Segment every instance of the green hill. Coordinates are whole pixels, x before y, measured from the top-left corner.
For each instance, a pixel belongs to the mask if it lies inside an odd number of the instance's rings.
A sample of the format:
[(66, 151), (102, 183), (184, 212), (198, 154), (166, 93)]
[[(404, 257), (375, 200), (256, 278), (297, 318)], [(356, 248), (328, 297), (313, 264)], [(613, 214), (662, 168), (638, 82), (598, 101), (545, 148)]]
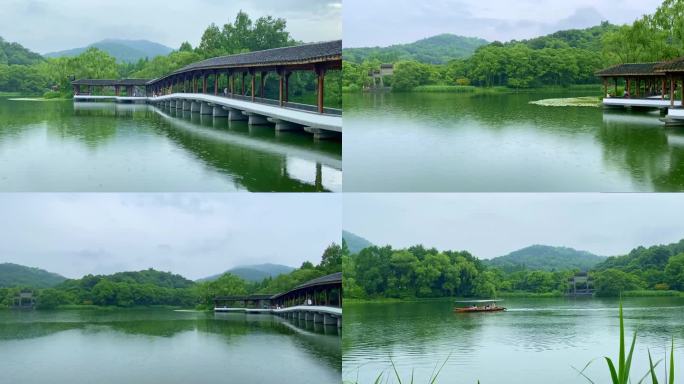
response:
[(44, 57), (53, 57), (76, 56), (82, 53), (92, 46), (106, 52), (121, 62), (136, 62), (141, 59), (147, 58), (151, 59), (157, 56), (164, 56), (169, 54), (173, 49), (160, 44), (144, 40), (125, 40), (108, 39), (94, 43), (86, 47), (76, 48), (63, 51), (48, 53)]
[(684, 239), (678, 242), (665, 245), (657, 245), (646, 248), (642, 246), (636, 248), (632, 250), (626, 255), (609, 257), (595, 267), (598, 270), (603, 270), (613, 268), (629, 272), (643, 272), (651, 269), (664, 270), (672, 256), (684, 253)]
[(343, 231), (343, 240), (346, 244), (351, 254), (355, 254), (358, 253), (365, 248), (375, 245), (366, 239), (355, 234), (347, 231)]
[(511, 271), (523, 269), (534, 270), (558, 271), (562, 270), (579, 269), (585, 271), (590, 269), (605, 260), (605, 257), (600, 256), (584, 251), (579, 251), (571, 248), (540, 245), (534, 245), (512, 252), (506, 255), (483, 261), (487, 265), (500, 268), (507, 271)]
[(45, 59), (40, 55), (27, 49), (20, 44), (7, 42), (0, 36), (0, 65), (30, 65), (38, 63)]
[(194, 282), (180, 275), (167, 272), (158, 271), (153, 269), (147, 269), (147, 270), (127, 272), (120, 272), (100, 277), (105, 277), (114, 282), (121, 282), (143, 284), (151, 284), (159, 287), (170, 288), (186, 288), (192, 286)]
[(45, 288), (52, 287), (66, 280), (66, 278), (58, 274), (49, 272), (38, 268), (34, 268), (10, 263), (2, 263), (0, 266), (0, 288), (5, 288), (23, 286), (27, 286), (39, 288)]
[(269, 277), (274, 277), (292, 272), (295, 268), (283, 265), (266, 263), (264, 264), (235, 267), (226, 271), (222, 274), (218, 274), (203, 278), (197, 281), (211, 281), (216, 279), (226, 273), (230, 273), (248, 281), (255, 282), (260, 282)]
[[(604, 22), (599, 25), (583, 29), (574, 29), (558, 31), (547, 35), (521, 41), (532, 49), (555, 48), (574, 48), (590, 50), (599, 52), (603, 49), (602, 40), (605, 34), (617, 30), (618, 27), (608, 22)], [(513, 44), (518, 43), (517, 41), (512, 41), (506, 44)]]
[(343, 50), (344, 59), (351, 62), (360, 63), (366, 60), (371, 60), (376, 59), (383, 63), (393, 63), (404, 60), (413, 60), (426, 63), (437, 64), (443, 64), (454, 59), (465, 58), (470, 56), (479, 47), (488, 44), (486, 40), (478, 38), (466, 37), (449, 34), (442, 34), (414, 42), (409, 44), (400, 44), (387, 47), (347, 48)]

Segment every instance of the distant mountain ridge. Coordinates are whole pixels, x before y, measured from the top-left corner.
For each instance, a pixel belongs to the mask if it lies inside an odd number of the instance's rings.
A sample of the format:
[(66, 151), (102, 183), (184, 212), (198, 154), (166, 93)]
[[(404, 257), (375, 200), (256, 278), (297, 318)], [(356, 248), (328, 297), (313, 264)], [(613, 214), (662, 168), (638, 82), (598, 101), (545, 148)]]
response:
[(349, 231), (343, 230), (342, 236), (343, 240), (346, 244), (351, 254), (356, 254), (365, 248), (375, 245), (368, 240)]
[(489, 41), (479, 38), (459, 36), (452, 34), (441, 34), (406, 44), (399, 44), (386, 47), (346, 48), (343, 51), (344, 59), (351, 62), (360, 63), (365, 60), (370, 59), (376, 59), (383, 63), (393, 63), (404, 60), (414, 60), (426, 63), (437, 64), (443, 64), (452, 60), (465, 58), (471, 56), (476, 49), (481, 46), (487, 45)]
[(558, 247), (542, 245), (533, 245), (522, 249), (514, 251), (506, 255), (483, 261), (486, 265), (501, 268), (507, 271), (511, 271), (520, 269), (552, 271), (553, 270), (560, 270), (579, 269), (583, 271), (589, 270), (607, 259), (605, 257), (596, 255), (586, 251), (582, 251), (567, 247)]
[(206, 277), (198, 280), (199, 281), (211, 281), (216, 279), (226, 273), (230, 273), (248, 281), (256, 282), (260, 282), (264, 279), (270, 277), (275, 277), (282, 274), (286, 274), (292, 272), (296, 268), (278, 264), (264, 263), (266, 264), (251, 265), (234, 267), (222, 273)]
[(41, 269), (10, 263), (0, 263), (0, 288), (5, 288), (25, 286), (40, 288), (47, 288), (56, 286), (66, 280), (64, 276)]
[(89, 48), (94, 47), (106, 52), (117, 59), (117, 61), (126, 62), (136, 62), (141, 59), (147, 58), (151, 59), (157, 56), (166, 56), (174, 50), (164, 45), (145, 40), (106, 39), (92, 44), (85, 47), (77, 48), (61, 51), (48, 53), (43, 56), (48, 57), (65, 57), (77, 56), (85, 51)]

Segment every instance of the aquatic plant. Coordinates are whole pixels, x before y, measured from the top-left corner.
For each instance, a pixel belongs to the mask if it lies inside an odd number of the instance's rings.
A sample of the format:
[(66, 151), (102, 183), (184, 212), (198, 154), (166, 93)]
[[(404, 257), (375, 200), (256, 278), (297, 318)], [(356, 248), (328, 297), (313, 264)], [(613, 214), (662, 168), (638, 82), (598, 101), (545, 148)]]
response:
[(586, 97), (557, 98), (530, 101), (529, 104), (552, 107), (566, 107), (570, 106), (581, 107), (598, 107), (600, 104), (598, 98), (591, 96)]
[[(608, 367), (612, 384), (628, 384), (632, 382), (629, 379), (633, 354), (637, 335), (637, 330), (634, 331), (629, 351), (625, 357), (626, 348), (623, 309), (622, 300), (620, 300), (619, 309), (619, 327), (620, 333), (618, 363), (617, 370), (613, 360), (608, 357), (604, 357)], [(650, 375), (652, 384), (659, 384), (655, 370), (660, 361), (654, 363), (649, 349), (648, 353), (649, 361), (649, 371), (637, 382), (640, 384)], [(670, 368), (669, 375), (666, 379), (665, 384), (674, 384), (674, 337), (672, 340), (670, 358)], [(582, 370), (573, 369), (577, 370), (579, 374), (589, 381), (590, 383), (595, 384), (584, 372), (595, 360), (591, 360)], [(667, 375), (667, 365), (666, 367), (666, 377)]]
[[(671, 342), (670, 359), (670, 368), (668, 376), (667, 364), (665, 367), (665, 371), (666, 379), (665, 384), (674, 384), (675, 373), (674, 362), (674, 339), (673, 337)], [(659, 364), (656, 361), (656, 364), (653, 363), (651, 355), (650, 350), (648, 351), (649, 361), (649, 367), (650, 365), (649, 373), (651, 377), (652, 384), (659, 384), (655, 371), (655, 367)]]

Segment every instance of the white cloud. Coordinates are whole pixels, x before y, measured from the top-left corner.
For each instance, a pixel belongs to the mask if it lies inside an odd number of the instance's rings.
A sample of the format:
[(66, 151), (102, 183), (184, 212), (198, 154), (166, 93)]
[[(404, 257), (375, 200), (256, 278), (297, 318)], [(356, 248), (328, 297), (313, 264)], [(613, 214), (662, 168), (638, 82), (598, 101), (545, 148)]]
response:
[(17, 42), (40, 53), (45, 53), (84, 46), (106, 38), (147, 39), (175, 48), (186, 40), (196, 45), (206, 27), (213, 22), (220, 25), (233, 21), (238, 10), (244, 10), (254, 19), (263, 16), (283, 17), (288, 20), (288, 29), (295, 39), (306, 41), (341, 39), (341, 12), (339, 8), (329, 6), (329, 0), (236, 0), (232, 1), (218, 0), (202, 0), (191, 2), (156, 0), (123, 0), (113, 1), (64, 0), (58, 2), (42, 0), (5, 0), (0, 8), (0, 19), (17, 21), (3, 24), (0, 34), (5, 40)]
[(653, 12), (662, 0), (628, 0), (620, 2), (620, 6), (616, 7), (613, 0), (547, 0), (542, 2), (538, 0), (493, 0), (484, 2), (476, 0), (436, 0), (417, 3), (410, 0), (345, 0), (343, 10), (345, 46), (351, 47), (366, 46), (383, 46), (399, 43), (407, 43), (426, 37), (443, 33), (449, 33), (501, 41), (518, 40), (534, 37), (561, 29), (586, 27), (605, 19), (617, 24), (629, 23), (644, 14)]
[(193, 279), (221, 272), (233, 266), (268, 262), (296, 266), (307, 260), (317, 262), (326, 246), (340, 241), (341, 225), (341, 198), (333, 194), (163, 194), (6, 194), (0, 197), (0, 211), (4, 213), (0, 226), (0, 261), (39, 267), (71, 277), (79, 277), (88, 273), (104, 273), (152, 268), (172, 271)]

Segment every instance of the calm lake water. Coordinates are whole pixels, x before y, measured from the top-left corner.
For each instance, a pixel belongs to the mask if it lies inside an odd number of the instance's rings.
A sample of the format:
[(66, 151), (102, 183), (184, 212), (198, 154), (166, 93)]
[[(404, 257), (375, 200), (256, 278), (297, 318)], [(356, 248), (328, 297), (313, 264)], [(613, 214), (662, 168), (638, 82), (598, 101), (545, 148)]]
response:
[(0, 98), (0, 191), (82, 191), (135, 192), (158, 191), (168, 192), (185, 191), (195, 192), (214, 191), (290, 192), (339, 191), (342, 187), (342, 147), (340, 142), (316, 141), (309, 134), (288, 132), (278, 133), (271, 127), (250, 127), (244, 122), (228, 122), (226, 118), (221, 119), (139, 105), (106, 103), (74, 103), (70, 101), (52, 101), (48, 102), (16, 101)]
[(38, 383), (105, 383), (240, 383), (289, 383), (334, 384), (340, 381), (341, 363), (340, 340), (336, 327), (310, 326), (301, 329), (293, 323), (267, 315), (221, 314), (161, 310), (119, 310), (111, 311), (92, 310), (88, 311), (0, 311), (0, 376), (3, 383), (23, 384)]
[(587, 93), (559, 93), (538, 92), (514, 94), (363, 94), (345, 95), (344, 125), (345, 191), (410, 191), (421, 192), (476, 191), (564, 191), (684, 191), (684, 128), (664, 128), (657, 112), (605, 111), (601, 108), (583, 107), (547, 107), (529, 104), (532, 100), (561, 97), (587, 96)]
[[(603, 356), (618, 357), (619, 337), (618, 300), (580, 299), (507, 299), (503, 305), (510, 309), (506, 312), (471, 314), (456, 314), (452, 312), (453, 301), (388, 304), (345, 304), (345, 320), (343, 332), (343, 379), (354, 382), (358, 374), (359, 383), (372, 383), (380, 372), (391, 373), (390, 355), (403, 378), (409, 378), (413, 369), (417, 383), (425, 383), (436, 365), (443, 363), (451, 353), (437, 383), (476, 383), (478, 379), (483, 384), (575, 384), (588, 382), (571, 367), (583, 368), (592, 359), (598, 358), (585, 372), (597, 383), (609, 383), (609, 376)], [(664, 357), (665, 346), (675, 337), (677, 371), (682, 371), (681, 365), (684, 360), (684, 298), (629, 298), (624, 301), (626, 327), (630, 337), (636, 327), (638, 333), (631, 377), (635, 383), (648, 371), (647, 347), (658, 360)], [(661, 377), (664, 366), (659, 366)]]

